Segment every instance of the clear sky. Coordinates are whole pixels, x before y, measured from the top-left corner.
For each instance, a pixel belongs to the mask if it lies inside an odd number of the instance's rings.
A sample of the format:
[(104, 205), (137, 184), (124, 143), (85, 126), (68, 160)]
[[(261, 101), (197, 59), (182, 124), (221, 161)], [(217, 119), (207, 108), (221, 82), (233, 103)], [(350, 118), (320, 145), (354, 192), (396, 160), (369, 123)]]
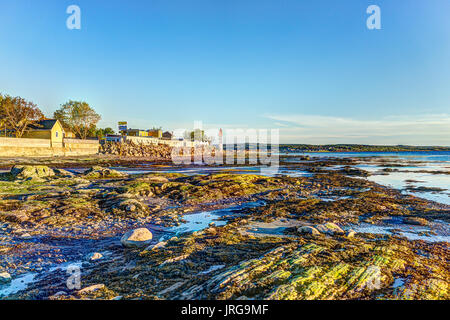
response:
[[(22, 96), (38, 104), (47, 116), (68, 99), (85, 100), (102, 115), (101, 126), (117, 127), (117, 121), (127, 121), (131, 128), (161, 126), (165, 129), (192, 128), (194, 120), (203, 121), (206, 127), (239, 128), (280, 128), (281, 143), (359, 143), (384, 144), (450, 145), (450, 1), (446, 0), (304, 0), (85, 0), (0, 0), (0, 92)], [(371, 3), (381, 7), (381, 30), (368, 30), (366, 26), (367, 8)], [(73, 3), (81, 8), (81, 30), (70, 30), (66, 28), (67, 7)]]

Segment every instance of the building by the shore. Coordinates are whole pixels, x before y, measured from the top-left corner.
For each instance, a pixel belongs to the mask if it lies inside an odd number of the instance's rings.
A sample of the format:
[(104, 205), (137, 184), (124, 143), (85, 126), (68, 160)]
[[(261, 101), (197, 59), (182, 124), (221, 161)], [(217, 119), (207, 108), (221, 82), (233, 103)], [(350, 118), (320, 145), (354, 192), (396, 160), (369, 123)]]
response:
[(60, 121), (53, 119), (47, 119), (45, 120), (37, 121), (30, 125), (21, 138), (9, 137), (0, 137), (0, 156), (9, 157), (24, 157), (67, 156), (90, 155), (97, 154), (99, 149), (99, 140), (89, 140), (75, 139), (75, 135), (69, 130), (64, 129)]
[(161, 129), (151, 129), (147, 130), (135, 129), (126, 129), (128, 130), (123, 130), (121, 131), (124, 136), (139, 137), (148, 137), (161, 138), (163, 137), (163, 133)]

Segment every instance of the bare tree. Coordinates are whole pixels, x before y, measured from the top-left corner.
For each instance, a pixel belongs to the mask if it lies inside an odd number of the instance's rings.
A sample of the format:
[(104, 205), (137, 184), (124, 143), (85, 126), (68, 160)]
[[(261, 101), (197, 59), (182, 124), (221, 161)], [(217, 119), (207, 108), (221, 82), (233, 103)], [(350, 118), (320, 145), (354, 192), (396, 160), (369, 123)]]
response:
[(20, 97), (12, 97), (8, 95), (0, 95), (0, 123), (6, 128), (14, 131), (16, 137), (18, 138), (22, 137), (27, 130), (29, 130), (29, 125), (39, 120), (44, 119), (44, 116), (40, 109), (33, 103), (26, 100)]
[(77, 136), (82, 139), (86, 139), (95, 129), (98, 122), (102, 117), (96, 113), (93, 108), (90, 107), (88, 103), (79, 101), (74, 101), (70, 100), (70, 101), (62, 105), (61, 104), (61, 108), (54, 112), (54, 118), (59, 120), (65, 128), (69, 128)]

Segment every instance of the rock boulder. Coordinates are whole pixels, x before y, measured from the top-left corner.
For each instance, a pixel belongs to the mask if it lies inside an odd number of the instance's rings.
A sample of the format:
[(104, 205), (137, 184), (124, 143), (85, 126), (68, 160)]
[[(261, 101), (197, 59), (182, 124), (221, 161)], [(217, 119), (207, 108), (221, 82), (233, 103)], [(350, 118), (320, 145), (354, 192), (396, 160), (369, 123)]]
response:
[(319, 235), (320, 233), (316, 228), (309, 226), (301, 226), (297, 228), (297, 232), (301, 234)]
[(15, 166), (11, 169), (10, 174), (14, 180), (23, 180), (38, 179), (42, 178), (55, 176), (55, 172), (50, 168), (46, 166)]
[(151, 242), (152, 238), (152, 233), (146, 228), (140, 228), (132, 230), (131, 230), (124, 234), (121, 239), (121, 242), (124, 247), (133, 248), (137, 248), (144, 247), (148, 246)]

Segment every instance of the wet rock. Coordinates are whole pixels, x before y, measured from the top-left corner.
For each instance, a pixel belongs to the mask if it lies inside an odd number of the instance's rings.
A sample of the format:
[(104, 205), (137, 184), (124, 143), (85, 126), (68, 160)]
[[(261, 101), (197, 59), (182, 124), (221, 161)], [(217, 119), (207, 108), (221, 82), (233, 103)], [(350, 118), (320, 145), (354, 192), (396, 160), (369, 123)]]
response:
[(55, 176), (55, 172), (50, 168), (46, 166), (15, 166), (11, 169), (10, 174), (14, 180), (29, 180)]
[(10, 274), (6, 272), (2, 272), (1, 274), (0, 272), (0, 284), (5, 284), (10, 282), (11, 280), (11, 276)]
[(126, 211), (127, 212), (133, 212), (145, 210), (145, 209), (144, 205), (137, 200), (135, 199), (128, 199), (119, 203), (119, 208)]
[(216, 235), (217, 233), (217, 229), (214, 227), (210, 227), (206, 229), (205, 228), (204, 233), (205, 233), (209, 235)]
[(166, 241), (162, 241), (160, 242), (156, 243), (158, 244), (148, 246), (145, 250), (147, 251), (159, 249), (164, 248), (167, 244), (167, 242)]
[(320, 233), (316, 228), (309, 226), (302, 226), (297, 228), (297, 232), (301, 234), (319, 235)]
[(96, 291), (100, 290), (105, 289), (105, 285), (103, 284), (95, 284), (97, 285), (92, 285), (88, 287), (82, 289), (78, 291), (77, 292), (78, 295), (85, 295), (90, 294)]
[(132, 248), (148, 246), (151, 242), (152, 238), (152, 233), (146, 228), (140, 228), (132, 230), (131, 230), (124, 234), (121, 239), (121, 242), (124, 247)]
[(352, 176), (359, 176), (366, 177), (370, 176), (370, 173), (367, 171), (360, 169), (347, 166), (338, 171), (342, 174)]
[(103, 258), (103, 255), (102, 254), (97, 252), (92, 252), (94, 253), (91, 253), (86, 256), (86, 260), (89, 261), (95, 261)]
[(32, 236), (28, 233), (24, 233), (20, 235), (20, 238), (26, 240), (32, 239)]
[(53, 169), (54, 173), (58, 176), (70, 178), (70, 177), (74, 177), (75, 175), (72, 173), (66, 170), (62, 169)]
[(169, 179), (165, 177), (161, 176), (157, 176), (151, 175), (153, 176), (146, 176), (146, 177), (141, 179), (142, 181), (154, 183), (168, 183), (169, 181)]
[(48, 297), (49, 300), (59, 300), (67, 298), (67, 293), (63, 291), (60, 291), (58, 292), (53, 295)]
[(404, 223), (414, 225), (420, 225), (425, 226), (429, 224), (428, 220), (424, 219), (425, 218), (415, 217), (407, 217), (403, 219)]
[(319, 225), (316, 226), (316, 229), (320, 232), (330, 235), (340, 234), (344, 234), (345, 232), (337, 225), (335, 223), (327, 222), (327, 223)]
[(356, 234), (357, 233), (353, 230), (351, 229), (346, 232), (346, 237), (349, 238), (353, 238)]
[(117, 207), (127, 212), (142, 212), (147, 211), (147, 209), (145, 205), (138, 200), (134, 199), (121, 199), (119, 198)]
[(25, 211), (14, 211), (12, 212), (0, 212), (0, 220), (16, 223), (22, 223), (28, 220), (29, 218)]

